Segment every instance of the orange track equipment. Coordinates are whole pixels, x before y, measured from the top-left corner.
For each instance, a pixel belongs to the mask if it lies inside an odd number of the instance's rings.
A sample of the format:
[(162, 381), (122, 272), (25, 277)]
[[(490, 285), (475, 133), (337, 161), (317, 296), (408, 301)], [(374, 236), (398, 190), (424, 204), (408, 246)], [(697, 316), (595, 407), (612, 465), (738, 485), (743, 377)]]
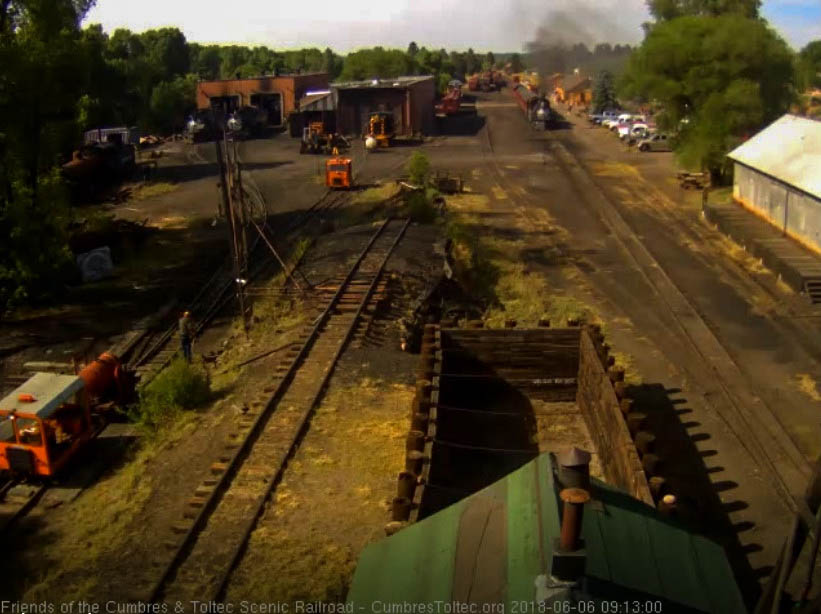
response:
[(57, 474), (105, 425), (104, 406), (98, 403), (111, 400), (126, 401), (132, 385), (117, 357), (106, 353), (84, 368), (78, 376), (49, 373), (36, 373), (17, 389), (0, 401), (0, 471), (20, 475), (47, 477)]
[(335, 157), (326, 161), (326, 186), (330, 188), (339, 189), (347, 189), (353, 186), (352, 167), (352, 162), (350, 158)]

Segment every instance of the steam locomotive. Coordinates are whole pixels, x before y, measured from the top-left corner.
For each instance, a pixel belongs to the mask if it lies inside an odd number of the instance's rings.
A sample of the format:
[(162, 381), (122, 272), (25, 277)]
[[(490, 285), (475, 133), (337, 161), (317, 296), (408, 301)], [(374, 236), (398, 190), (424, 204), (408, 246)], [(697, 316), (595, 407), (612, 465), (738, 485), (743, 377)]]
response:
[(545, 95), (534, 92), (523, 84), (519, 82), (513, 89), (513, 94), (525, 114), (528, 121), (534, 128), (542, 130), (547, 130), (553, 125), (554, 117), (549, 101)]

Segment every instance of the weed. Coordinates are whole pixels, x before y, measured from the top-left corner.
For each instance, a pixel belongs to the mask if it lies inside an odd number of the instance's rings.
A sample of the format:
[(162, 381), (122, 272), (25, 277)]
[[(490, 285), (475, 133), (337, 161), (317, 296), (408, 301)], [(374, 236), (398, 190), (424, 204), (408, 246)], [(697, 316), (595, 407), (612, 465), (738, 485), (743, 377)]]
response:
[(436, 219), (437, 213), (431, 199), (426, 192), (420, 191), (408, 192), (405, 199), (408, 215), (414, 222), (422, 224), (432, 224)]
[(431, 170), (431, 165), (427, 155), (419, 151), (415, 151), (410, 157), (407, 167), (410, 182), (418, 186), (425, 184)]
[(179, 188), (179, 184), (167, 182), (151, 182), (137, 186), (131, 193), (130, 199), (135, 201), (142, 200), (159, 196), (173, 192)]
[(156, 377), (139, 391), (139, 405), (130, 413), (138, 422), (152, 430), (156, 430), (175, 418), (181, 410), (192, 409), (201, 406), (209, 400), (211, 393), (207, 374), (201, 367), (190, 364), (181, 357), (176, 359)]

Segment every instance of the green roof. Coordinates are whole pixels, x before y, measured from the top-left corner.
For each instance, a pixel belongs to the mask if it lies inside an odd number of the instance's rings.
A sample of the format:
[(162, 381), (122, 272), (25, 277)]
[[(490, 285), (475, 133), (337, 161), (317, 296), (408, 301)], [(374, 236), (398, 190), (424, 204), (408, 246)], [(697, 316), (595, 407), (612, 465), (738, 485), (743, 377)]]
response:
[[(427, 604), (435, 602), (504, 603), (504, 613), (517, 612), (512, 604), (536, 600), (536, 578), (550, 569), (553, 539), (559, 537), (560, 511), (550, 455), (545, 453), (498, 482), (366, 548), (360, 557), (348, 597), (353, 606), (371, 611), (372, 604)], [(690, 533), (676, 523), (660, 517), (653, 508), (597, 480), (592, 480), (592, 501), (585, 506), (582, 533), (587, 552), (586, 576), (574, 598), (585, 601), (640, 600), (663, 600), (663, 612), (702, 612), (728, 614), (747, 612), (722, 548), (705, 538)]]

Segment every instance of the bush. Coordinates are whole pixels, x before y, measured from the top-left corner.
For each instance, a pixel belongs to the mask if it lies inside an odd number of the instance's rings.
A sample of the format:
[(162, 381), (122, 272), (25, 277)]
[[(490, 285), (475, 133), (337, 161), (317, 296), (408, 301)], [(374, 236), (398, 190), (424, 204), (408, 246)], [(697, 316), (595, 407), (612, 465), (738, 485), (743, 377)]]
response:
[(182, 358), (177, 358), (148, 384), (139, 390), (139, 404), (131, 417), (155, 431), (182, 410), (199, 407), (209, 400), (211, 392), (207, 375), (202, 368), (188, 363)]
[(415, 191), (408, 193), (405, 200), (409, 216), (414, 222), (424, 224), (429, 224), (434, 222), (436, 218), (436, 210), (431, 200), (425, 191)]
[(431, 166), (428, 157), (423, 153), (419, 151), (415, 151), (411, 156), (408, 163), (408, 172), (410, 182), (415, 185), (424, 185), (430, 172)]

